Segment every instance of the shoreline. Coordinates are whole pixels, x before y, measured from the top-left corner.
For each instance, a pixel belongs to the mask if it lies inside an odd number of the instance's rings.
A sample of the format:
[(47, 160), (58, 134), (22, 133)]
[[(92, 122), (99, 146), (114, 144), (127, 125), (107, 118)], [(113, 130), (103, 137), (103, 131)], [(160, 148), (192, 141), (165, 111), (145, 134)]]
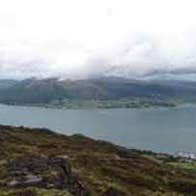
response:
[[(195, 114), (196, 110), (195, 106), (190, 105), (182, 105), (175, 108), (125, 109), (89, 109), (85, 110), (81, 109), (76, 110), (72, 109), (66, 110), (35, 107), (19, 106), (13, 106), (1, 105), (1, 116), (0, 123), (7, 125), (19, 126), (22, 125), (30, 127), (43, 127), (54, 130), (58, 132), (70, 135), (77, 133), (81, 133), (96, 139), (106, 139), (114, 143), (130, 148), (137, 148), (143, 150), (150, 150), (159, 153), (166, 153), (173, 154), (179, 151), (191, 152), (192, 150), (196, 150), (194, 140), (195, 133), (194, 130), (194, 115), (188, 115), (191, 113)], [(185, 114), (189, 119), (190, 126), (184, 126), (183, 122), (178, 125), (178, 119), (184, 116)], [(167, 123), (166, 127), (161, 127), (158, 125), (163, 123), (162, 122)], [(140, 126), (141, 119), (143, 119), (146, 124)], [(177, 138), (182, 138), (180, 144)], [(157, 117), (161, 113), (161, 118)], [(174, 116), (174, 120), (169, 120)], [(174, 145), (176, 141), (178, 145)]]
[(23, 104), (15, 103), (5, 103), (1, 102), (0, 104), (3, 105), (12, 106), (16, 106), (33, 107), (45, 108), (54, 109), (65, 109), (63, 110), (70, 109), (89, 109), (140, 109), (163, 108), (173, 108), (177, 107), (181, 105), (190, 104), (195, 105), (195, 104), (190, 102), (173, 105), (175, 104), (171, 104), (161, 105), (155, 104), (147, 105), (129, 106), (124, 106), (126, 105), (120, 106), (116, 105), (112, 106), (92, 106), (94, 105), (84, 106), (74, 105), (74, 102), (72, 106), (58, 105), (48, 104), (44, 103), (38, 104), (27, 103), (29, 104), (21, 103)]

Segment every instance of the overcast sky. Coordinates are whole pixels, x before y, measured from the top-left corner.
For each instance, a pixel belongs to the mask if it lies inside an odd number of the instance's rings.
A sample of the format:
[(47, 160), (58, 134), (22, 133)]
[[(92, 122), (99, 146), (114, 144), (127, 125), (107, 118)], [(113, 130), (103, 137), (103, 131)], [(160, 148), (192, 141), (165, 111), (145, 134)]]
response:
[(15, 1), (11, 0), (0, 0), (0, 78), (24, 78), (33, 76), (42, 77), (60, 76), (61, 77), (83, 77), (102, 74), (109, 74), (136, 76), (141, 76), (153, 73), (168, 73), (187, 74), (196, 72), (196, 1), (192, 0), (87, 0), (19, 0)]

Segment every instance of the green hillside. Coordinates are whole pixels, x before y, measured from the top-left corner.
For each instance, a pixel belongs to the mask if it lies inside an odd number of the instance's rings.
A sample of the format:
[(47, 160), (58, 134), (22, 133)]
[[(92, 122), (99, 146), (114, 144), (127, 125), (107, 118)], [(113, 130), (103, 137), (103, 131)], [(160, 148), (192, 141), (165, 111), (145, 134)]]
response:
[(45, 129), (32, 129), (21, 127), (0, 126), (0, 195), (5, 196), (18, 195), (23, 196), (30, 195), (34, 196), (38, 195), (61, 196), (76, 195), (109, 196), (152, 195), (196, 195), (196, 169), (194, 161), (183, 160), (164, 154), (157, 154), (150, 152), (144, 152), (137, 150), (131, 150), (102, 141), (94, 140), (81, 135), (67, 136), (55, 133)]

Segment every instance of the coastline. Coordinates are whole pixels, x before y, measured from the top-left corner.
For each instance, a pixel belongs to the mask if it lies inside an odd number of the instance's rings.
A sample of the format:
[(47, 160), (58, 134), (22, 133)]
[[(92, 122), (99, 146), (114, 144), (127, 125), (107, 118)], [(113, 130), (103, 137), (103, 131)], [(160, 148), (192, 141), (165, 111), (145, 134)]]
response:
[(65, 109), (106, 109), (125, 108), (137, 108), (135, 109), (154, 108), (164, 107), (166, 108), (175, 107), (182, 104), (186, 103), (187, 102), (163, 101), (156, 101), (148, 99), (144, 99), (136, 98), (134, 99), (127, 99), (107, 100), (72, 100), (54, 101), (47, 103), (22, 103), (2, 102), (1, 104), (11, 105), (22, 106), (27, 106), (42, 107), (46, 108)]

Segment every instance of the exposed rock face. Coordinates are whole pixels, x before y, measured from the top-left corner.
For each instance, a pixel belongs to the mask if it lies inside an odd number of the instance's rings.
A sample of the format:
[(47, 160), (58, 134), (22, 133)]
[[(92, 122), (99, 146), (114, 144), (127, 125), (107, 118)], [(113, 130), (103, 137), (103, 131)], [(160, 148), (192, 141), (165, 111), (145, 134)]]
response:
[(89, 191), (72, 171), (70, 164), (68, 160), (68, 157), (64, 156), (58, 156), (52, 157), (43, 156), (39, 157), (29, 157), (21, 158), (11, 162), (8, 166), (9, 171), (13, 175), (8, 179), (7, 179), (4, 185), (5, 187), (12, 188), (31, 187), (33, 186), (47, 188), (66, 189), (74, 195), (79, 196), (86, 196), (90, 195)]

